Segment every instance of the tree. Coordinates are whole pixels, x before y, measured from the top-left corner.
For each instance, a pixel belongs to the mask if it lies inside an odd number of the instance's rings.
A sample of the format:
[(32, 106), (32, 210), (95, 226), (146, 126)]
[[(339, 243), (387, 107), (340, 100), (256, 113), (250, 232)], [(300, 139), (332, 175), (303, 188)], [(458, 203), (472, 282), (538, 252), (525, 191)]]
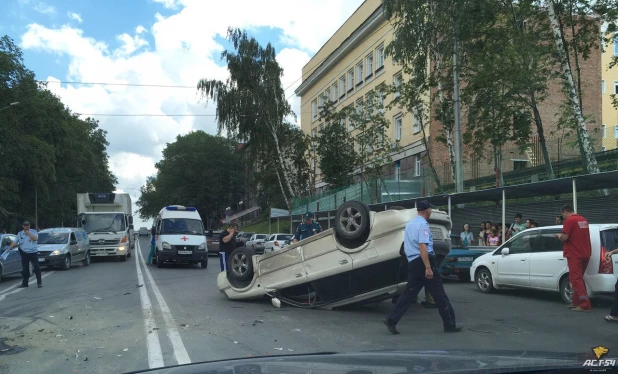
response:
[(335, 111), (333, 103), (328, 102), (321, 108), (320, 115), (320, 121), (325, 121), (325, 126), (317, 138), (312, 140), (316, 151), (320, 170), (324, 181), (333, 189), (346, 186), (353, 183), (353, 175), (356, 165), (356, 154), (354, 148), (354, 140), (346, 127), (346, 119), (350, 113), (345, 108), (340, 111)]
[(276, 174), (281, 180), (282, 192), (289, 209), (291, 206), (289, 199), (297, 196), (298, 192), (292, 186), (289, 155), (284, 152), (283, 145), (287, 140), (281, 139), (281, 133), (288, 134), (289, 125), (285, 118), (293, 114), (281, 83), (282, 69), (276, 60), (276, 51), (270, 43), (263, 48), (254, 37), (249, 37), (244, 30), (228, 28), (227, 38), (233, 45), (233, 51), (225, 50), (221, 57), (226, 60), (230, 77), (225, 81), (203, 79), (198, 82), (197, 88), (205, 98), (216, 101), (216, 113), (219, 132), (226, 130), (229, 136), (247, 142), (250, 152), (257, 165), (264, 165), (273, 154), (278, 162), (274, 164)]

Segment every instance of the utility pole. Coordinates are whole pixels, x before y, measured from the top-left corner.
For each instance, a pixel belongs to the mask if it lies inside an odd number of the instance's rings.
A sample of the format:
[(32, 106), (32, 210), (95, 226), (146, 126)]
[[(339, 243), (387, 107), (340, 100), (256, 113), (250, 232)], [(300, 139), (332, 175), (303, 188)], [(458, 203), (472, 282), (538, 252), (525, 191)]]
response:
[(38, 189), (36, 185), (35, 186), (35, 230), (37, 230), (39, 229), (38, 224)]
[(457, 35), (454, 35), (454, 53), (453, 57), (454, 71), (453, 75), (454, 81), (454, 91), (453, 95), (454, 105), (454, 140), (455, 162), (456, 186), (456, 192), (459, 193), (463, 192), (463, 171), (462, 148), (462, 132), (460, 116), (460, 92), (459, 61), (459, 50), (457, 38)]

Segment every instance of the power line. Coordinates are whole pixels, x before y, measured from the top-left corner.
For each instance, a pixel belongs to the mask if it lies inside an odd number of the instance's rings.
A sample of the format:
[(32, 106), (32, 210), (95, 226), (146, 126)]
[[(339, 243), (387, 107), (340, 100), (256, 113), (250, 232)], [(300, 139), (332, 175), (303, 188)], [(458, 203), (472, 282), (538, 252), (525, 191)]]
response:
[(92, 85), (115, 86), (122, 86), (139, 87), (162, 88), (172, 88), (197, 89), (197, 86), (174, 85), (154, 84), (144, 84), (122, 83), (100, 82), (89, 82), (67, 81), (43, 81), (39, 80), (36, 82), (45, 83), (70, 84), (81, 85)]

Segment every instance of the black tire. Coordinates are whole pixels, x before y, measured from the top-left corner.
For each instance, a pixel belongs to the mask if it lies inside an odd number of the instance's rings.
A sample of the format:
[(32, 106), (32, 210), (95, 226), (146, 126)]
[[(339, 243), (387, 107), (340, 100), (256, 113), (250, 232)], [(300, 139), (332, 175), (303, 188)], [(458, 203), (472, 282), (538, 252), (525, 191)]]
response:
[(208, 266), (208, 262), (207, 260), (205, 261), (201, 261), (200, 264), (201, 268), (206, 269)]
[(460, 273), (457, 275), (459, 280), (462, 282), (470, 282), (471, 279), (469, 274), (461, 273)]
[(566, 304), (571, 304), (572, 302), (572, 288), (568, 275), (566, 273), (560, 281), (560, 294), (562, 299), (565, 303)]
[(71, 266), (71, 259), (70, 255), (66, 255), (65, 258), (62, 268), (63, 271), (69, 270)]
[(370, 228), (369, 221), (369, 210), (366, 204), (356, 201), (347, 201), (340, 206), (337, 210), (335, 220), (335, 228), (336, 232), (341, 238), (349, 240), (356, 240), (368, 236)]
[(162, 268), (163, 266), (163, 261), (160, 261), (158, 254), (159, 254), (157, 250), (156, 255), (156, 262), (157, 268)]
[(132, 256), (132, 249), (130, 249), (127, 254), (127, 258), (131, 258)]
[(90, 253), (91, 252), (87, 251), (85, 257), (85, 259), (83, 261), (83, 266), (89, 266), (91, 261), (91, 258)]
[(228, 270), (228, 276), (237, 281), (244, 281), (252, 279), (254, 272), (252, 259), (254, 252), (246, 248), (236, 248), (232, 253), (229, 258)]
[(119, 258), (121, 262), (126, 262), (127, 260), (127, 256), (129, 255), (125, 254), (124, 256), (120, 256)]
[(495, 290), (493, 286), (493, 279), (491, 273), (488, 268), (484, 267), (480, 267), (476, 272), (475, 277), (475, 282), (479, 291), (483, 293), (491, 293)]

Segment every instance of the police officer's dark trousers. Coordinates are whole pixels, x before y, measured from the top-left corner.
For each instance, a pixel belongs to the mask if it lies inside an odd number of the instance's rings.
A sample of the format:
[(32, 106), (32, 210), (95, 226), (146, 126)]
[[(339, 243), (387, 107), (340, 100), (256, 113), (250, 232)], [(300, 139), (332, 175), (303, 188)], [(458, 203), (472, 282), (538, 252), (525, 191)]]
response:
[(42, 284), (41, 273), (40, 265), (39, 265), (37, 253), (29, 253), (23, 252), (20, 248), (19, 250), (21, 258), (22, 268), (22, 274), (23, 278), (22, 283), (23, 287), (28, 285), (28, 281), (30, 277), (29, 262), (32, 262), (34, 272), (36, 275), (37, 280), (37, 284)]
[(456, 327), (456, 321), (454, 311), (444, 290), (441, 276), (437, 267), (435, 256), (430, 255), (429, 258), (430, 265), (434, 274), (432, 279), (425, 278), (425, 265), (420, 257), (413, 260), (408, 263), (408, 282), (405, 290), (399, 298), (393, 310), (388, 318), (391, 323), (397, 324), (411, 305), (416, 302), (418, 294), (423, 287), (428, 291), (436, 303), (445, 329)]

